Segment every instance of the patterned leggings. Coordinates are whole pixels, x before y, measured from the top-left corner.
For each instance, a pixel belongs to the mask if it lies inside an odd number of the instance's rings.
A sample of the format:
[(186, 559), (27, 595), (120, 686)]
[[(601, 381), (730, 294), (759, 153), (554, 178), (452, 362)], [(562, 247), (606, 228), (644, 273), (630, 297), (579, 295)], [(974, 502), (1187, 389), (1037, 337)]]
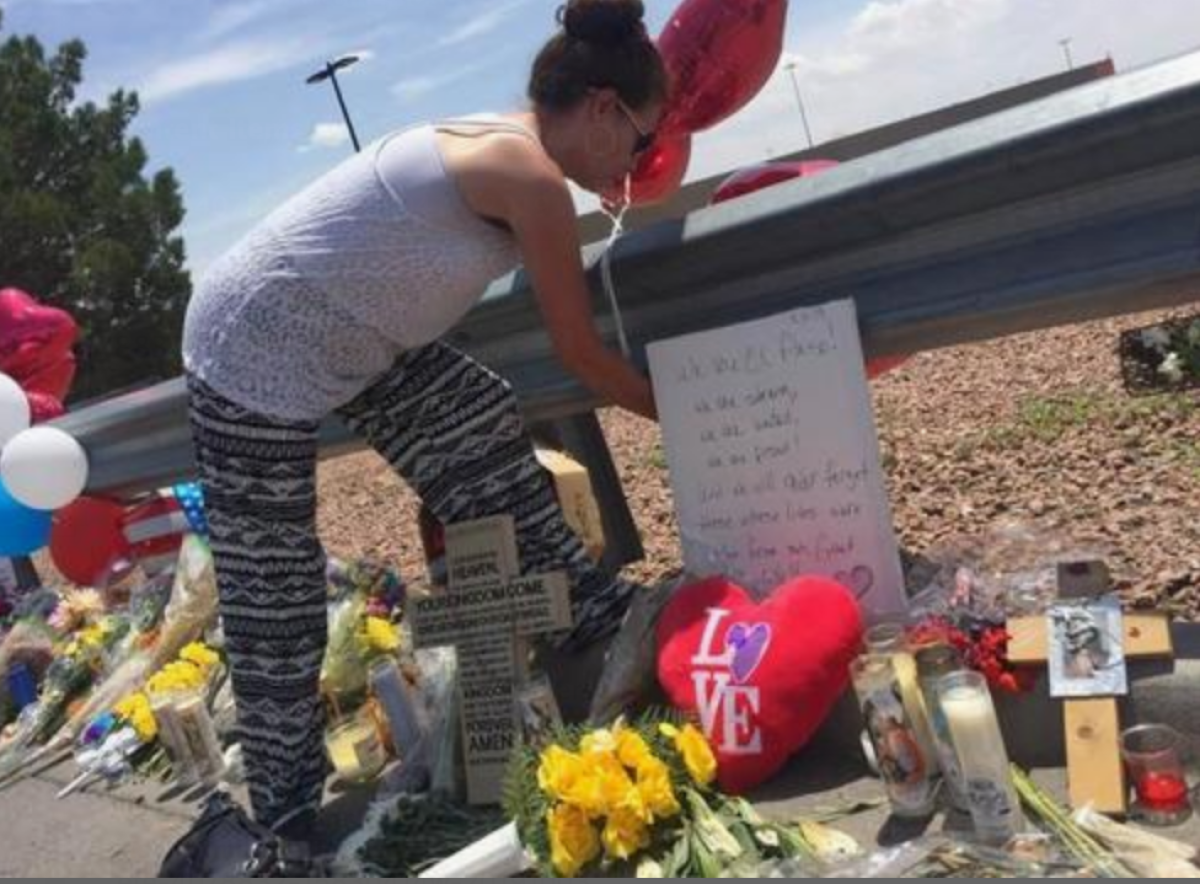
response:
[[(196, 378), (189, 378), (191, 420), (219, 586), (222, 617), (253, 806), (257, 820), (269, 826), (320, 806), (326, 770), (319, 679), (327, 638), (325, 557), (316, 529), (316, 471), (319, 422), (275, 420), (232, 404)], [(565, 569), (571, 580), (576, 627), (564, 647), (578, 649), (614, 631), (634, 592), (634, 584), (607, 578), (588, 557), (580, 540), (567, 526), (549, 477), (536, 461), (512, 388), (497, 375), (445, 344), (437, 343), (406, 353), (389, 372), (338, 413), (352, 429), (383, 455), (444, 524), (508, 512), (515, 517), (521, 565), (525, 574)]]

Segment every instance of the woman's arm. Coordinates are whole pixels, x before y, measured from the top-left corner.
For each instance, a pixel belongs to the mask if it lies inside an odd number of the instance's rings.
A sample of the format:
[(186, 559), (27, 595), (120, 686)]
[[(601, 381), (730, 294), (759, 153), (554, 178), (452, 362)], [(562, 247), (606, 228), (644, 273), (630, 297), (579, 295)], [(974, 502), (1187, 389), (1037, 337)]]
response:
[(507, 195), (493, 203), (516, 235), (534, 292), (556, 353), (565, 368), (602, 399), (651, 419), (658, 419), (650, 381), (618, 353), (608, 348), (597, 332), (581, 258), (574, 205), (562, 176), (549, 162), (527, 155), (512, 157), (516, 162), (506, 165), (500, 189)]

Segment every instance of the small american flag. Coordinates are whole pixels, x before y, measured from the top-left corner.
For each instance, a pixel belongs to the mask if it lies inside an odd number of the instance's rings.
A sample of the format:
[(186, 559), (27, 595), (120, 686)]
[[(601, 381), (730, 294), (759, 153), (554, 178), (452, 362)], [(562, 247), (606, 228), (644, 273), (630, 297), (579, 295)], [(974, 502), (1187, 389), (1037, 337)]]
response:
[(128, 508), (123, 525), (123, 532), (130, 545), (134, 559), (148, 576), (152, 577), (172, 570), (176, 565), (185, 535), (192, 530), (188, 517), (179, 500), (170, 492), (158, 492), (152, 497)]

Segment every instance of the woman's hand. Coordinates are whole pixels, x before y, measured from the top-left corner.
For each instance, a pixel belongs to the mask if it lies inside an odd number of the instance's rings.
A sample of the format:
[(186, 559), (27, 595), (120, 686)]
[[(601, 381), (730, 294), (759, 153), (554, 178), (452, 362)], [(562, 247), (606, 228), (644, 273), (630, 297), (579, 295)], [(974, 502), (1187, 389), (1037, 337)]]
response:
[(529, 143), (505, 138), (503, 150), (511, 154), (506, 162), (497, 165), (489, 203), (514, 232), (555, 352), (565, 368), (600, 398), (652, 420), (658, 419), (651, 382), (619, 353), (607, 347), (597, 332), (591, 306), (591, 294), (585, 279), (574, 205), (562, 174), (550, 159)]

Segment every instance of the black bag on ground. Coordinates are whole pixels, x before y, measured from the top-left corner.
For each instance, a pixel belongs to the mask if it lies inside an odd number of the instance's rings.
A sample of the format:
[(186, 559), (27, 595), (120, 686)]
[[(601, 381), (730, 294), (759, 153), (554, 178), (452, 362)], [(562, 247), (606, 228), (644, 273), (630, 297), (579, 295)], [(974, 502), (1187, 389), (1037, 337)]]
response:
[(270, 829), (255, 822), (228, 794), (218, 791), (209, 798), (203, 813), (192, 829), (169, 850), (157, 876), (161, 878), (233, 878), (312, 877), (313, 873), (306, 846), (282, 839)]

